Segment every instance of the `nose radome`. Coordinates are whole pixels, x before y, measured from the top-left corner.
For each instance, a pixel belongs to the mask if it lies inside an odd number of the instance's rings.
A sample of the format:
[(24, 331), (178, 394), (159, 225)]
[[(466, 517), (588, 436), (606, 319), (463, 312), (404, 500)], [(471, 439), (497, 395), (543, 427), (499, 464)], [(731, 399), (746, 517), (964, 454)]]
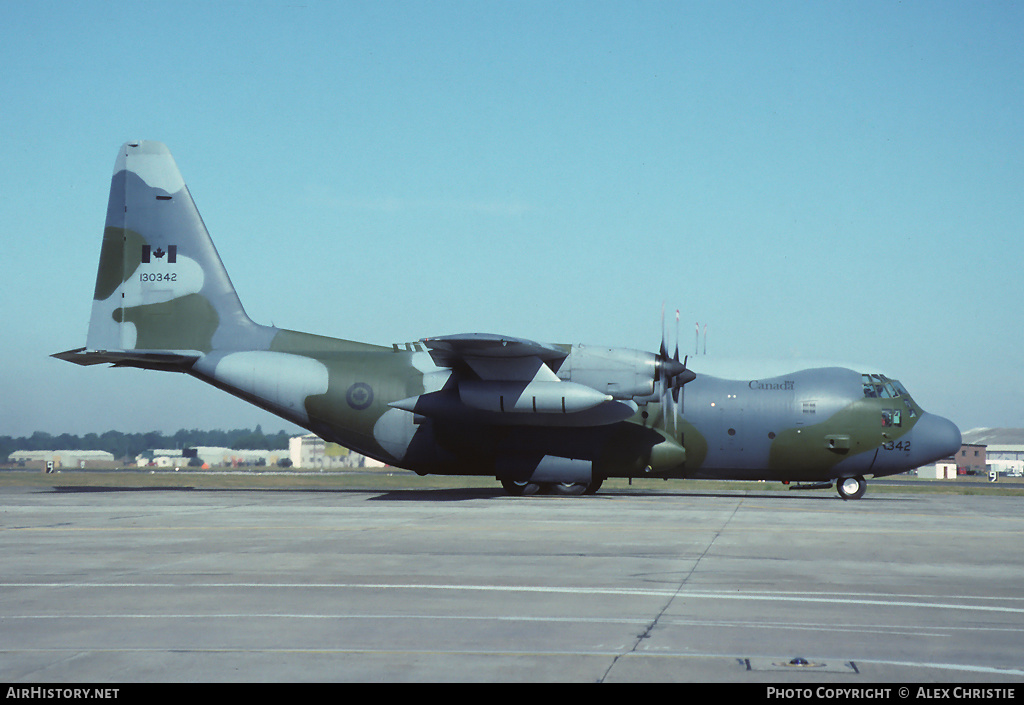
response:
[(955, 455), (961, 449), (962, 439), (959, 429), (952, 421), (937, 415), (925, 413), (918, 421), (913, 430), (915, 441), (918, 445), (918, 449), (924, 458), (922, 463), (928, 463)]

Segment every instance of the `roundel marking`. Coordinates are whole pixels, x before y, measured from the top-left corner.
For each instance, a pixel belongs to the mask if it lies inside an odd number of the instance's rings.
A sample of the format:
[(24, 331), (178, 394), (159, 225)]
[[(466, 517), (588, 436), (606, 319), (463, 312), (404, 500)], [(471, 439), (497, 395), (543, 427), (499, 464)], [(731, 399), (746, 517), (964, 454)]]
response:
[(346, 400), (351, 407), (356, 410), (365, 410), (372, 404), (374, 395), (372, 389), (368, 384), (361, 382), (357, 382), (347, 389)]

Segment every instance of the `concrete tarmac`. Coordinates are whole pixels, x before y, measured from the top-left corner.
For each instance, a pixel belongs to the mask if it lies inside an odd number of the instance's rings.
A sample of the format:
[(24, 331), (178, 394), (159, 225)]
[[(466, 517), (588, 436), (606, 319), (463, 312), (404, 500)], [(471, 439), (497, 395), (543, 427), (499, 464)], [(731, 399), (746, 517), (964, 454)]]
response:
[(552, 681), (587, 682), (685, 681), (842, 684), (964, 682), (1024, 683), (1024, 512), (1019, 498), (879, 493), (845, 503), (834, 492), (674, 491), (667, 482), (664, 490), (604, 491), (592, 497), (507, 497), (499, 490), (214, 490), (85, 488), (0, 488), (0, 682), (40, 682)]

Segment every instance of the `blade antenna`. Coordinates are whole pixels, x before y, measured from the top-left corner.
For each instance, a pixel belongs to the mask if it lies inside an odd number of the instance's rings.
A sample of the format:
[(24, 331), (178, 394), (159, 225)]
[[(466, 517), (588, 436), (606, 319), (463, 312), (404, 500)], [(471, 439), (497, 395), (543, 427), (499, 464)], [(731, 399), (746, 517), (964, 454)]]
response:
[(659, 355), (662, 360), (667, 359), (667, 351), (665, 325), (665, 303), (663, 302), (661, 317), (661, 345), (659, 351)]

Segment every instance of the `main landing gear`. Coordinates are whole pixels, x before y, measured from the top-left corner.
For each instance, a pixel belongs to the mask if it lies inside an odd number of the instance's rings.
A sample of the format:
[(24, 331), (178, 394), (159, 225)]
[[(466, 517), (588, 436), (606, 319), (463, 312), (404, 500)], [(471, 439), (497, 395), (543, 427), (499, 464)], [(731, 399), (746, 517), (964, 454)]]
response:
[(502, 485), (507, 494), (514, 496), (526, 496), (538, 494), (551, 494), (567, 496), (590, 494), (596, 493), (603, 483), (603, 479), (598, 479), (588, 483), (540, 483), (525, 481), (501, 480)]
[(855, 477), (841, 478), (836, 481), (836, 488), (841, 498), (845, 500), (858, 499), (863, 496), (866, 490), (867, 486), (866, 480), (860, 475)]

